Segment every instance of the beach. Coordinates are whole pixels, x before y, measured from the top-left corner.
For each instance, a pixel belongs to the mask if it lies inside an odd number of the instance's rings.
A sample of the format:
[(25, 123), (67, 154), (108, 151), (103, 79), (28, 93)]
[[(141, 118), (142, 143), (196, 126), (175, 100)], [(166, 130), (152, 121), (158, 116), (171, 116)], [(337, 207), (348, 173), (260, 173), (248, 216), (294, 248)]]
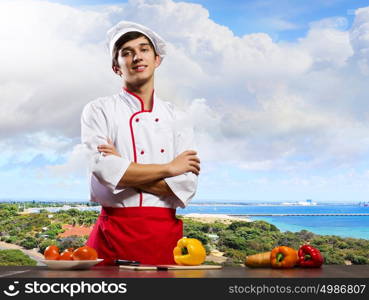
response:
[(207, 214), (193, 213), (189, 213), (191, 214), (180, 215), (184, 218), (190, 218), (200, 222), (207, 223), (213, 223), (217, 221), (225, 224), (229, 224), (235, 221), (239, 221), (250, 222), (252, 221), (248, 218), (246, 217), (237, 217), (231, 216), (224, 214)]

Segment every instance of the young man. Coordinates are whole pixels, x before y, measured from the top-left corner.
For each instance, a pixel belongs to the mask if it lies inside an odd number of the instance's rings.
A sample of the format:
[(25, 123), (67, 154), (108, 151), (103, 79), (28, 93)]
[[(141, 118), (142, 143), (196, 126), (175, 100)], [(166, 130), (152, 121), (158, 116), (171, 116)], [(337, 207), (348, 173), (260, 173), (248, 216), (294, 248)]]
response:
[(112, 264), (115, 259), (135, 260), (145, 264), (174, 264), (173, 250), (183, 233), (182, 222), (175, 217), (176, 207), (185, 207), (195, 194), (197, 186), (197, 179), (200, 169), (200, 162), (194, 149), (193, 131), (183, 114), (178, 111), (168, 102), (162, 101), (154, 91), (154, 72), (165, 56), (165, 42), (161, 37), (147, 27), (131, 22), (120, 22), (107, 32), (113, 71), (123, 79), (123, 88), (120, 93), (109, 97), (100, 98), (89, 103), (84, 108), (81, 119), (81, 128), (82, 142), (87, 148), (91, 156), (90, 164), (91, 184), (91, 201), (101, 203), (102, 209), (87, 244), (96, 249), (100, 258), (104, 258), (104, 264)]

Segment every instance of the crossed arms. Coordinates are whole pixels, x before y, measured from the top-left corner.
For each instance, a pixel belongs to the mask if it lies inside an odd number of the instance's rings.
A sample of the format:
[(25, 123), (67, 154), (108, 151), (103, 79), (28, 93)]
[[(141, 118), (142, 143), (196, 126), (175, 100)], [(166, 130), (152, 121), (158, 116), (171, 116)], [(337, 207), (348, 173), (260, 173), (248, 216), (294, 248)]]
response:
[[(166, 164), (140, 164), (133, 162), (131, 163), (120, 180), (117, 186), (121, 188), (125, 188), (129, 187), (160, 196), (170, 196), (174, 194), (163, 178), (171, 177), (183, 174), (189, 172), (191, 172), (198, 175), (200, 171), (200, 160), (196, 155), (196, 151), (188, 150), (181, 153), (170, 162)], [(113, 155), (121, 157), (113, 145), (112, 141), (108, 140), (108, 144), (99, 145), (97, 148), (99, 152), (103, 153), (104, 156)]]

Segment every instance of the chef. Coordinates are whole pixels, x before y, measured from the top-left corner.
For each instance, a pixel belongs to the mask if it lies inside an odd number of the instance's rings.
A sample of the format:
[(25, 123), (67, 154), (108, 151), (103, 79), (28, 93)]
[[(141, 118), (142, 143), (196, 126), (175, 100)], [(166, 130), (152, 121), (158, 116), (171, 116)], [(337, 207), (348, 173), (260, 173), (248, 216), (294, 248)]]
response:
[(101, 212), (86, 244), (96, 249), (100, 258), (104, 258), (104, 264), (113, 264), (114, 260), (121, 259), (138, 261), (144, 264), (174, 264), (173, 250), (177, 242), (183, 235), (183, 225), (181, 220), (176, 218), (176, 207), (184, 208), (195, 195), (200, 167), (200, 161), (195, 150), (193, 132), (188, 116), (169, 102), (160, 99), (154, 90), (154, 73), (165, 57), (165, 41), (151, 29), (137, 23), (122, 21), (108, 31), (108, 46), (112, 61), (112, 70), (123, 79), (123, 88), (119, 93), (112, 96), (98, 98), (84, 106), (81, 118), (81, 139), (89, 154), (90, 187), (91, 201), (100, 203), (102, 207)]

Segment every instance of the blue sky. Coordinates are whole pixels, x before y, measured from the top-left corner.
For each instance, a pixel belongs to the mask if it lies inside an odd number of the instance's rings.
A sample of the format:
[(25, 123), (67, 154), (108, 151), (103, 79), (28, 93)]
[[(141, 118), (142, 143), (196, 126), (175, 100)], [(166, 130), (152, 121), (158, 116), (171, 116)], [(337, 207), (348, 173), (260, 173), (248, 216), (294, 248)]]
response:
[[(358, 8), (367, 6), (369, 3), (367, 0), (357, 0), (353, 1), (343, 0), (281, 0), (277, 1), (273, 0), (236, 0), (232, 1), (220, 0), (195, 0), (193, 1), (174, 1), (177, 2), (186, 2), (199, 4), (206, 8), (209, 12), (209, 17), (217, 23), (227, 26), (238, 36), (258, 32), (268, 33), (272, 37), (277, 40), (292, 41), (305, 35), (309, 28), (309, 23), (323, 19), (328, 18), (341, 16), (347, 18), (347, 29), (354, 19), (354, 11)], [(52, 0), (51, 2), (60, 3), (80, 7), (91, 5), (104, 5), (125, 3), (128, 1), (114, 0), (103, 1), (99, 0), (87, 0), (83, 1), (77, 0)]]
[[(191, 112), (196, 124), (202, 163), (202, 168), (196, 200), (256, 201), (262, 202), (314, 200), (320, 202), (351, 202), (368, 201), (369, 183), (369, 113), (368, 89), (369, 63), (369, 43), (368, 39), (369, 17), (369, 1), (316, 0), (308, 1), (173, 1), (169, 0), (109, 1), (32, 0), (24, 2), (3, 0), (0, 4), (0, 39), (9, 41), (0, 50), (0, 97), (4, 108), (0, 116), (2, 156), (0, 162), (1, 198), (54, 199), (88, 199), (88, 185), (79, 142), (79, 119), (82, 108), (89, 101), (98, 97), (115, 93), (122, 83), (111, 73), (104, 45), (105, 31), (118, 20), (125, 19), (142, 23), (158, 31), (170, 43), (171, 49), (156, 78), (157, 89), (165, 99), (173, 99)], [(27, 43), (27, 53), (21, 50)], [(14, 67), (14, 60), (22, 67)], [(151, 17), (160, 12), (160, 18)]]

